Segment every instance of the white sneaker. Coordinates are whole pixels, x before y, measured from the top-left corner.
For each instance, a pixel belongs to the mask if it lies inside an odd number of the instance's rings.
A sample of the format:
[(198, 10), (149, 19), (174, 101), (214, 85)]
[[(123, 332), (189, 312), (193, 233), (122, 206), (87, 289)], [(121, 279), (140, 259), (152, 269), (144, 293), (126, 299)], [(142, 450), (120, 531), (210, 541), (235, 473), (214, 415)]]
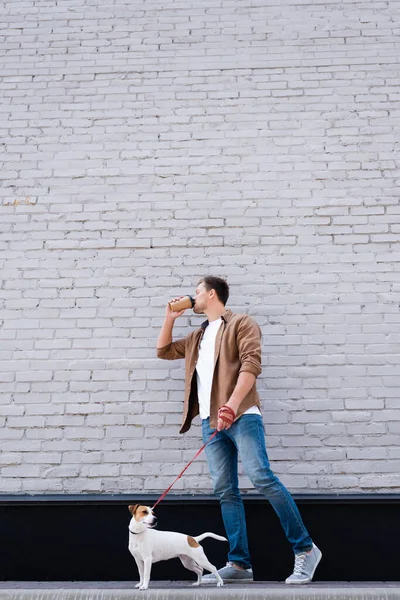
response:
[[(226, 583), (232, 583), (236, 582), (243, 583), (250, 583), (254, 581), (252, 569), (246, 569), (244, 570), (236, 568), (231, 562), (227, 562), (225, 567), (218, 570), (218, 572), (225, 584)], [(210, 583), (215, 584), (217, 580), (214, 574), (210, 573), (211, 574), (204, 575), (201, 580), (201, 583)]]
[(312, 581), (315, 571), (322, 557), (322, 553), (314, 543), (311, 552), (307, 553), (306, 552), (295, 555), (295, 563), (293, 572), (285, 581), (286, 584), (305, 584)]

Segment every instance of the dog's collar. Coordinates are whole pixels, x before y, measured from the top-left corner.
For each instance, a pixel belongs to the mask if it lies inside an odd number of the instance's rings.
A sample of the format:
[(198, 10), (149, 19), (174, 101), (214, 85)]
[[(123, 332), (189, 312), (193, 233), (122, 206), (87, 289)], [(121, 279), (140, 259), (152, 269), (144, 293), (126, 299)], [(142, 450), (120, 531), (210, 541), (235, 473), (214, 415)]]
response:
[(138, 534), (144, 533), (145, 530), (140, 532), (134, 532), (128, 527), (129, 532), (135, 535), (140, 535)]

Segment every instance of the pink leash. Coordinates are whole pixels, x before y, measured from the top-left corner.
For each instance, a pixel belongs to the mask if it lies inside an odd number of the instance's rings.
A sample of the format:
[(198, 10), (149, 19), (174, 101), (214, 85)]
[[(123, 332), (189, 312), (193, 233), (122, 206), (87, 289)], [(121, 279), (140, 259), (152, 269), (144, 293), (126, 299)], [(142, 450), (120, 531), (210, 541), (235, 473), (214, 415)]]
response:
[(187, 469), (194, 461), (204, 449), (209, 442), (217, 435), (218, 431), (219, 430), (216, 430), (203, 445), (198, 451), (191, 461), (188, 463), (176, 478), (173, 482), (160, 497), (154, 505), (153, 504), (152, 510), (156, 509), (155, 508), (167, 494), (179, 478), (181, 478), (183, 474)]

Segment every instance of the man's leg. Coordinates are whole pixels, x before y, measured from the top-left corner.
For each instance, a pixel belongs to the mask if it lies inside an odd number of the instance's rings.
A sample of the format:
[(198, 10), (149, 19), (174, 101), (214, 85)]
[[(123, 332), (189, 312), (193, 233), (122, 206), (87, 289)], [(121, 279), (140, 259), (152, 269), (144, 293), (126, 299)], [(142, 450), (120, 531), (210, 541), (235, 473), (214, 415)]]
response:
[[(220, 501), (222, 516), (226, 532), (230, 545), (228, 560), (238, 566), (247, 569), (251, 567), (247, 536), (247, 532), (244, 508), (238, 485), (238, 455), (235, 445), (224, 432), (219, 432), (215, 438), (206, 446), (206, 452), (210, 473), (212, 479), (214, 492)], [(202, 421), (204, 443), (208, 440), (213, 431), (209, 425), (209, 418)]]
[(287, 489), (271, 470), (266, 450), (264, 429), (261, 417), (257, 415), (243, 415), (228, 431), (229, 435), (236, 444), (246, 473), (258, 491), (266, 497), (270, 502), (278, 516), (287, 537), (292, 546), (295, 553), (312, 550), (313, 543), (305, 527), (295, 502)]
[(264, 429), (261, 417), (257, 415), (244, 415), (227, 431), (231, 438), (236, 443), (246, 473), (254, 485), (270, 502), (278, 516), (287, 537), (293, 548), (295, 555), (295, 564), (293, 574), (285, 580), (287, 584), (301, 584), (310, 582), (321, 559), (322, 555), (319, 549), (313, 543), (303, 522), (297, 507), (292, 497), (286, 488), (271, 470), (266, 450)]

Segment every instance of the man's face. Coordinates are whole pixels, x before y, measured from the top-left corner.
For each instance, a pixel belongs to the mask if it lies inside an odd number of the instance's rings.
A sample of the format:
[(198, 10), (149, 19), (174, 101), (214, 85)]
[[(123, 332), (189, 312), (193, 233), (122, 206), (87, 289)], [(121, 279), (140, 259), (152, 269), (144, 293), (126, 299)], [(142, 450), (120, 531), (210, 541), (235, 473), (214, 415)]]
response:
[(193, 308), (193, 312), (197, 314), (204, 314), (207, 308), (208, 304), (210, 291), (206, 289), (205, 284), (202, 282), (197, 286), (194, 299), (195, 300), (195, 304)]

